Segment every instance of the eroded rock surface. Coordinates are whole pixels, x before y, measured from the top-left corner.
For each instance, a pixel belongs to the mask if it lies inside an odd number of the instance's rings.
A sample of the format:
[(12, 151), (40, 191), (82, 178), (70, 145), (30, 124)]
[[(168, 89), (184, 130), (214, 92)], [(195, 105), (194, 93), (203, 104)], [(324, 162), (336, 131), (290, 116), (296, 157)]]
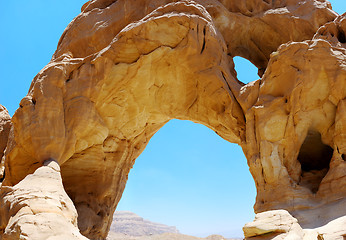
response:
[[(258, 194), (255, 209), (260, 212), (270, 209), (285, 209), (292, 213), (306, 227), (314, 227), (325, 223), (334, 218), (336, 213), (326, 206), (330, 204), (333, 210), (340, 203), (340, 209), (345, 208), (345, 192), (346, 163), (344, 157), (344, 146), (345, 142), (343, 126), (346, 122), (344, 109), (346, 88), (346, 72), (343, 66), (345, 62), (345, 49), (331, 47), (330, 43), (317, 39), (305, 42), (284, 44), (277, 51), (273, 53), (266, 72), (261, 80), (261, 84), (255, 104), (246, 113), (247, 126), (246, 130), (248, 135), (245, 150), (251, 171), (257, 183)], [(313, 208), (319, 209), (321, 216), (316, 218)], [(339, 215), (344, 215), (345, 211), (340, 211)]]
[(298, 224), (298, 220), (290, 215), (286, 210), (273, 210), (257, 214), (254, 221), (245, 225), (243, 229), (244, 233), (245, 239), (254, 240), (268, 239), (279, 240), (339, 240), (343, 240), (346, 235), (346, 216), (341, 217), (333, 220), (327, 224), (323, 226), (313, 229), (304, 229)]
[(7, 145), (8, 138), (12, 124), (11, 122), (11, 118), (7, 110), (4, 106), (0, 105), (0, 187), (5, 175), (5, 169), (3, 157), (5, 149)]
[(19, 183), (14, 186), (2, 186), (0, 192), (0, 226), (3, 231), (0, 239), (88, 239), (81, 235), (77, 226), (77, 212), (72, 202), (65, 192), (63, 186), (58, 163), (53, 160), (46, 160), (44, 165), (38, 168), (33, 174), (29, 174)]
[[(20, 107), (12, 117), (13, 133), (9, 137), (4, 160), (6, 174), (1, 190), (2, 200), (0, 234), (6, 239), (35, 233), (26, 229), (35, 229), (34, 219), (21, 221), (21, 212), (31, 208), (31, 200), (22, 205), (13, 206), (23, 191), (30, 196), (30, 191), (37, 191), (29, 185), (38, 175), (41, 180), (50, 174), (40, 174), (47, 159), (53, 159), (61, 167), (61, 180), (59, 171), (52, 171), (55, 181), (62, 181), (54, 195), (66, 203), (71, 214), (67, 215), (60, 209), (55, 212), (66, 225), (64, 235), (82, 239), (76, 232), (76, 224), (83, 235), (91, 239), (104, 239), (109, 229), (114, 211), (124, 189), (129, 171), (149, 140), (165, 123), (174, 118), (189, 120), (206, 125), (226, 140), (242, 146), (257, 188), (256, 213), (280, 209), (287, 209), (287, 218), (304, 230), (321, 228), (346, 215), (345, 108), (346, 85), (345, 15), (339, 16), (331, 10), (329, 2), (322, 0), (243, 1), (227, 0), (165, 1), (145, 0), (92, 0), (83, 5), (81, 13), (69, 24), (61, 38), (51, 61), (33, 80), (28, 95), (21, 100)], [(261, 79), (245, 85), (237, 79), (232, 58), (237, 55), (247, 58), (258, 67)], [(59, 203), (40, 197), (40, 206), (52, 206)], [(34, 239), (46, 239), (45, 230), (36, 235)], [(345, 234), (330, 227), (327, 234)], [(74, 208), (67, 201), (69, 196), (78, 214), (77, 222)], [(44, 221), (53, 230), (56, 223)], [(260, 239), (272, 239), (264, 232)], [(275, 230), (275, 223), (269, 231), (279, 232)], [(51, 235), (60, 236), (58, 230)], [(9, 219), (9, 211), (15, 216)]]

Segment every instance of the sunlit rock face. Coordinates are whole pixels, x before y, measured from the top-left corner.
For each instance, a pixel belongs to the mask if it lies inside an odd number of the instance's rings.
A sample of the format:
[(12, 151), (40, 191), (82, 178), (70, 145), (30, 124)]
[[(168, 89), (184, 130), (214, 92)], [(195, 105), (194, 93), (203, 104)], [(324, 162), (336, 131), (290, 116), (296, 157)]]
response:
[[(304, 226), (315, 227), (315, 224), (323, 223), (330, 220), (328, 215), (332, 212), (331, 219), (337, 214), (326, 206), (330, 204), (334, 210), (336, 205), (345, 206), (345, 185), (346, 163), (344, 158), (345, 148), (344, 125), (346, 121), (344, 107), (345, 109), (346, 77), (346, 71), (342, 66), (345, 62), (345, 50), (333, 48), (329, 43), (318, 39), (310, 41), (281, 45), (277, 52), (273, 53), (267, 69), (261, 81), (258, 98), (246, 114), (247, 125), (246, 130), (248, 135), (245, 150), (253, 176), (258, 182), (257, 186), (258, 192), (255, 208), (258, 212), (270, 209), (287, 209), (297, 217)], [(318, 218), (311, 210), (316, 208), (320, 211), (325, 208), (325, 212)], [(337, 213), (343, 215), (343, 210)]]
[(3, 157), (5, 149), (7, 145), (8, 138), (12, 124), (11, 122), (11, 118), (7, 110), (4, 106), (0, 105), (0, 185), (3, 180), (5, 176), (5, 172), (4, 171), (5, 169)]
[[(6, 175), (1, 187), (0, 232), (4, 239), (23, 239), (35, 231), (35, 239), (47, 239), (47, 228), (38, 226), (49, 226), (51, 237), (61, 236), (61, 226), (66, 225), (64, 235), (83, 240), (79, 232), (91, 239), (104, 239), (109, 229), (114, 211), (125, 187), (129, 171), (152, 136), (170, 119), (184, 119), (204, 124), (228, 141), (242, 146), (257, 188), (256, 213), (280, 209), (287, 212), (261, 214), (258, 219), (276, 219), (277, 213), (298, 229), (322, 227), (346, 215), (346, 180), (345, 109), (346, 81), (345, 16), (338, 16), (326, 0), (261, 1), (211, 0), (186, 1), (124, 0), (93, 0), (83, 5), (82, 12), (66, 28), (50, 63), (34, 78), (27, 96), (23, 98), (11, 121), (13, 126), (6, 148), (4, 162)], [(233, 61), (234, 56), (245, 57), (258, 67), (260, 79), (246, 85), (237, 79)], [(289, 229), (276, 224), (262, 228), (262, 221), (255, 220), (253, 224), (244, 228), (245, 236), (251, 238), (272, 239), (270, 232), (286, 234)], [(31, 196), (37, 178), (45, 185), (57, 183), (56, 190), (40, 186), (42, 192), (53, 197)], [(346, 233), (342, 227), (327, 227), (324, 233), (339, 237)], [(50, 221), (44, 219), (54, 203), (60, 206), (53, 214), (61, 216)], [(37, 212), (45, 216), (40, 220), (29, 218)], [(44, 182), (47, 172), (51, 172), (54, 180)], [(48, 169), (47, 161), (59, 164)], [(23, 196), (25, 204), (17, 204)], [(68, 196), (74, 205), (70, 206)]]

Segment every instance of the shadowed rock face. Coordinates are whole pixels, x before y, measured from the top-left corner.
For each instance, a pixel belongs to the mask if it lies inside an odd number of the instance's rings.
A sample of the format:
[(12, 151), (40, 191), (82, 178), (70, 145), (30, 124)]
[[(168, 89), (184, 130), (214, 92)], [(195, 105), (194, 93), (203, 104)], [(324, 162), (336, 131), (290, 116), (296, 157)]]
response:
[[(12, 118), (13, 132), (9, 137), (4, 159), (6, 175), (1, 187), (0, 232), (7, 240), (32, 234), (33, 228), (36, 235), (45, 230), (30, 220), (37, 212), (42, 213), (42, 222), (54, 229), (59, 220), (45, 214), (47, 210), (43, 196), (29, 197), (25, 205), (20, 205), (19, 187), (25, 192), (33, 179), (48, 177), (45, 170), (51, 161), (57, 162), (60, 167), (55, 170), (55, 180), (63, 184), (52, 198), (65, 199), (60, 201), (60, 208), (52, 213), (66, 218), (72, 236), (83, 239), (78, 232), (75, 217), (78, 211), (78, 228), (83, 235), (92, 239), (104, 239), (109, 229), (114, 211), (124, 189), (130, 169), (152, 136), (170, 119), (185, 119), (206, 125), (226, 140), (242, 146), (257, 188), (255, 212), (284, 209), (297, 218), (301, 227), (316, 228), (344, 215), (346, 190), (345, 136), (346, 54), (345, 46), (346, 18), (332, 11), (328, 2), (323, 0), (293, 1), (227, 1), (205, 0), (192, 1), (118, 0), (93, 0), (82, 6), (82, 12), (66, 28), (50, 63), (34, 78), (27, 96), (23, 98), (18, 109)], [(237, 55), (247, 58), (259, 68), (260, 79), (246, 85), (237, 79), (232, 58)], [(74, 206), (66, 207), (66, 191)], [(9, 222), (8, 211), (15, 217)], [(59, 236), (59, 230), (51, 235)], [(39, 198), (39, 208), (35, 202)]]

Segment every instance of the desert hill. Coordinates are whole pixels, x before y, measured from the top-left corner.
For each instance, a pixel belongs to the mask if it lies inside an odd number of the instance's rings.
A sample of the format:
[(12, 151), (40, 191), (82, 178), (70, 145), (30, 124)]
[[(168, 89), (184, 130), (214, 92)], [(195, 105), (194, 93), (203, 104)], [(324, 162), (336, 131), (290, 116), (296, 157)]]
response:
[(107, 238), (107, 240), (240, 240), (240, 238), (236, 239), (233, 239), (225, 238), (219, 235), (213, 235), (209, 236), (206, 238), (200, 238), (192, 236), (176, 233), (165, 233), (157, 235), (146, 236), (142, 236), (136, 237), (118, 233), (110, 232)]
[(175, 226), (168, 226), (163, 224), (151, 222), (151, 221), (143, 219), (143, 218), (132, 212), (126, 211), (117, 211), (114, 215), (113, 220), (110, 231), (127, 235), (132, 236), (147, 236), (160, 234), (165, 233), (179, 233)]
[(205, 238), (200, 238), (179, 233), (179, 232), (175, 226), (168, 226), (163, 224), (152, 222), (148, 220), (144, 219), (136, 214), (128, 211), (117, 211), (114, 215), (113, 221), (108, 235), (107, 240), (203, 240), (236, 240), (234, 239), (227, 239), (222, 236), (218, 235), (212, 235)]

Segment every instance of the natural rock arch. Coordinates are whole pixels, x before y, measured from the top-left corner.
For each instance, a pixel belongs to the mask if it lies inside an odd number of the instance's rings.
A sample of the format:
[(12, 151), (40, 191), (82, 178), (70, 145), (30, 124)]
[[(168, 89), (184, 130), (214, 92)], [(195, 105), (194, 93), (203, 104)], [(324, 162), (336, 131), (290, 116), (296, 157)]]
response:
[[(58, 172), (60, 165), (62, 182), (78, 213), (78, 227), (82, 234), (93, 239), (105, 238), (117, 203), (125, 186), (128, 173), (136, 158), (145, 147), (151, 136), (170, 119), (187, 119), (206, 125), (228, 141), (240, 144), (245, 152), (258, 192), (255, 208), (256, 212), (278, 209), (286, 209), (297, 218), (302, 226), (317, 227), (345, 214), (337, 211), (318, 220), (311, 218), (318, 207), (325, 213), (330, 208), (342, 208), (345, 204), (345, 193), (343, 186), (345, 181), (344, 142), (344, 126), (345, 70), (342, 63), (346, 60), (341, 34), (329, 37), (330, 28), (344, 29), (341, 16), (334, 22), (335, 15), (324, 1), (266, 1), (219, 1), (211, 0), (189, 1), (128, 1), (94, 0), (84, 5), (81, 14), (74, 19), (62, 36), (52, 60), (34, 79), (28, 94), (22, 101), (12, 120), (13, 125), (6, 151), (5, 165), (6, 176), (2, 186), (3, 212), (8, 211), (18, 219), (9, 223), (8, 213), (1, 216), (0, 229), (9, 237), (27, 233), (20, 217), (23, 208), (10, 208), (9, 204), (20, 202), (15, 193), (23, 183), (48, 167)], [(298, 160), (300, 146), (308, 146), (310, 141), (304, 141), (309, 131), (317, 142), (332, 147), (332, 159), (317, 167), (306, 158)], [(258, 66), (262, 79), (246, 85), (236, 80), (232, 58), (235, 54), (245, 57)], [(68, 200), (61, 200), (63, 216), (76, 226), (76, 214), (65, 214), (72, 209)], [(300, 42), (312, 38), (318, 28), (328, 22), (327, 27), (321, 28), (312, 41)], [(29, 200), (25, 206), (32, 209)], [(304, 151), (304, 155), (309, 155), (309, 150)], [(286, 43), (293, 40), (300, 43)], [(326, 61), (320, 61), (321, 55)], [(59, 182), (60, 175), (55, 178)]]
[[(38, 114), (39, 128), (50, 133), (39, 133), (40, 129), (29, 130), (33, 125), (28, 126), (35, 159), (45, 160), (51, 158), (58, 160), (61, 166), (62, 176), (65, 188), (75, 205), (79, 215), (79, 227), (84, 234), (93, 238), (98, 235), (105, 237), (112, 219), (112, 214), (125, 186), (128, 173), (137, 157), (145, 147), (151, 136), (168, 121), (173, 118), (194, 120), (208, 126), (230, 141), (240, 143), (244, 132), (244, 117), (240, 107), (234, 98), (226, 78), (231, 78), (229, 63), (222, 40), (218, 37), (212, 24), (196, 14), (182, 16), (170, 13), (181, 4), (165, 7), (170, 8), (169, 15), (161, 14), (157, 18), (143, 21), (137, 26), (133, 26), (117, 36), (118, 40), (102, 51), (86, 60), (76, 63), (73, 71), (64, 73), (69, 66), (58, 65), (46, 68), (41, 74), (49, 77), (44, 80), (33, 82), (31, 89), (32, 95), (22, 100), (20, 109), (13, 118), (14, 123), (22, 124), (19, 114)], [(9, 161), (8, 179), (19, 180), (28, 173), (26, 169)], [(40, 114), (40, 109), (54, 112)], [(191, 9), (203, 16), (193, 5)], [(18, 141), (25, 151), (27, 145)], [(18, 154), (13, 157), (9, 153), (9, 158), (17, 159)], [(43, 123), (51, 125), (43, 128)], [(62, 90), (55, 85), (64, 86)], [(58, 126), (55, 133), (50, 132)], [(53, 134), (55, 143), (51, 144)], [(50, 101), (48, 110), (46, 101)], [(19, 141), (31, 141), (23, 138)], [(34, 141), (35, 133), (39, 135)], [(49, 149), (50, 144), (54, 150)], [(64, 96), (60, 95), (65, 90)], [(46, 94), (46, 99), (41, 93)]]

